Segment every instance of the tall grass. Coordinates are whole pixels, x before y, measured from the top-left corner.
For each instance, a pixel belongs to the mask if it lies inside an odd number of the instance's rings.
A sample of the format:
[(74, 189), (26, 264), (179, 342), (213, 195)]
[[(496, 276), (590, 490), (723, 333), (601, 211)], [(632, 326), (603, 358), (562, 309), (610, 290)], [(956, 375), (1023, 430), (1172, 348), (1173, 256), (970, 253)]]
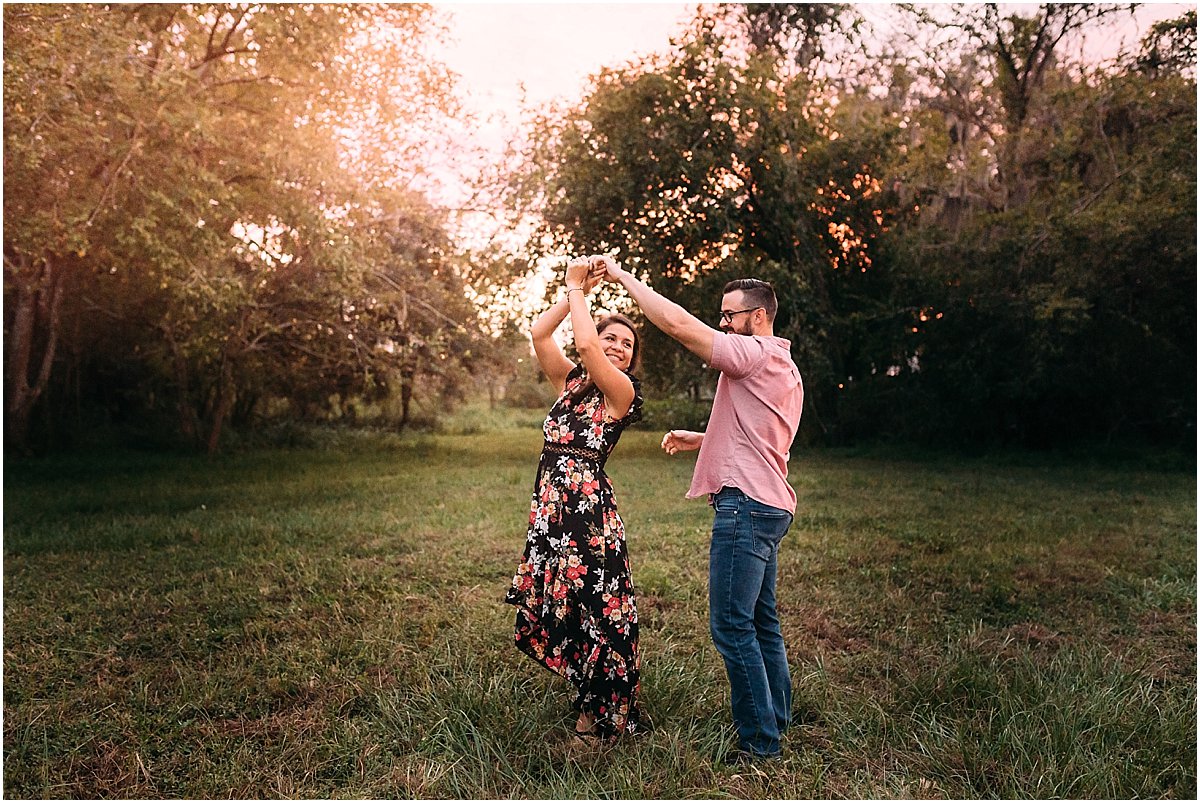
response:
[(779, 598), (795, 683), (794, 720), (782, 764), (757, 772), (727, 765), (734, 744), (723, 668), (708, 640), (705, 585), (709, 510), (683, 497), (692, 460), (662, 455), (655, 432), (628, 432), (609, 466), (629, 533), (642, 625), (643, 707), (656, 729), (613, 747), (582, 751), (566, 737), (572, 721), (566, 685), (512, 648), (512, 610), (500, 602), (521, 549), (540, 434), (527, 421), (498, 416), (479, 433), (468, 416), (436, 436), (360, 435), (216, 458), (125, 452), (7, 462), (4, 503), (4, 792), (8, 797), (907, 798), (1196, 797), (1195, 474), (1137, 464), (1038, 458), (916, 460), (831, 452), (797, 454), (791, 466), (801, 508), (781, 551)]

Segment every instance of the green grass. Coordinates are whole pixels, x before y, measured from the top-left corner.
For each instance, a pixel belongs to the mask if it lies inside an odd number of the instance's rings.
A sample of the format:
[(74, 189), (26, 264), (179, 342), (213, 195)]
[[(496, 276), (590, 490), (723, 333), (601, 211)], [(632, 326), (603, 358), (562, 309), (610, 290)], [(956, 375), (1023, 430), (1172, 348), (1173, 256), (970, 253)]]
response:
[(219, 458), (127, 452), (7, 462), (4, 500), (4, 792), (7, 797), (898, 798), (1195, 798), (1196, 788), (1196, 488), (1194, 471), (1035, 458), (910, 460), (834, 452), (797, 453), (791, 467), (801, 506), (781, 552), (779, 596), (795, 681), (795, 718), (782, 765), (761, 776), (728, 768), (721, 760), (734, 748), (724, 671), (706, 633), (707, 506), (683, 497), (692, 461), (660, 454), (657, 432), (628, 432), (610, 466), (629, 534), (642, 623), (643, 707), (657, 727), (652, 734), (592, 753), (571, 749), (567, 686), (511, 647), (512, 608), (499, 603), (520, 553), (540, 434), (519, 415), (477, 433), (465, 418), (438, 436), (348, 435), (298, 448), (249, 451)]

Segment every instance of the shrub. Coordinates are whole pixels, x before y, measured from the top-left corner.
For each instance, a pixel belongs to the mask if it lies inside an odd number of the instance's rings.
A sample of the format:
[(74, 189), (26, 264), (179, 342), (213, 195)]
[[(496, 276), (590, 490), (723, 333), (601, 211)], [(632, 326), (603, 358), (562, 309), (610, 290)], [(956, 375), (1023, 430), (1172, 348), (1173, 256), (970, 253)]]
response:
[(707, 423), (711, 408), (711, 401), (695, 401), (685, 398), (669, 397), (658, 399), (650, 399), (645, 402), (643, 408), (643, 418), (636, 426), (641, 429), (661, 430), (680, 429), (703, 431)]

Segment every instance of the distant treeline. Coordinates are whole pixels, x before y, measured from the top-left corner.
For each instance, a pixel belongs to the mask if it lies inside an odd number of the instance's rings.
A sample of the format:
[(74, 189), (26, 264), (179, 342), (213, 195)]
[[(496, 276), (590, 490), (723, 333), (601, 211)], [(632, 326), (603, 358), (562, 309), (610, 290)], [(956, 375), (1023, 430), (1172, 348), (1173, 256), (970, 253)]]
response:
[[(723, 284), (749, 274), (774, 281), (782, 304), (776, 332), (790, 340), (808, 391), (802, 438), (810, 442), (902, 441), (1041, 445), (1113, 437), (1194, 444), (1196, 401), (1196, 159), (1195, 12), (1154, 26), (1134, 49), (1092, 66), (1071, 60), (1080, 42), (1131, 20), (1117, 5), (1051, 5), (1005, 17), (993, 6), (887, 7), (887, 31), (866, 25), (853, 5), (727, 4), (704, 6), (670, 52), (597, 75), (578, 104), (539, 111), (503, 169), (480, 175), (476, 203), (543, 223), (524, 249), (468, 252), (456, 243), (448, 215), (417, 188), (459, 117), (452, 76), (420, 46), (436, 35), (436, 7), (353, 4), (4, 6), (4, 237), (5, 441), (10, 447), (69, 446), (89, 428), (132, 423), (214, 451), (230, 427), (253, 431), (266, 420), (413, 423), (476, 388), (526, 397), (534, 379), (517, 321), (494, 317), (539, 256), (612, 252), (661, 291), (714, 324)], [(642, 372), (648, 392), (664, 401), (705, 398), (715, 377), (649, 326)]]

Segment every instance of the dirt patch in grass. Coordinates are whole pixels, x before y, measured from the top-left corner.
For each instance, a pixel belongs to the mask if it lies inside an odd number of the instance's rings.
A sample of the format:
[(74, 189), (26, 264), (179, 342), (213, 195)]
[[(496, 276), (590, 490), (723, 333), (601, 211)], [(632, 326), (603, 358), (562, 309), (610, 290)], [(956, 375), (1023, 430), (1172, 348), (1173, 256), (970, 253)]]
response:
[(852, 625), (837, 620), (836, 614), (826, 609), (806, 604), (798, 606), (781, 606), (780, 614), (785, 640), (790, 654), (801, 660), (813, 660), (820, 656), (833, 654), (840, 655), (854, 655), (871, 649), (872, 642), (858, 633)]
[(1194, 683), (1196, 676), (1196, 614), (1194, 609), (1190, 611), (1143, 611), (1135, 617), (1136, 637), (1114, 643), (1114, 652), (1128, 669), (1143, 674), (1159, 683)]

